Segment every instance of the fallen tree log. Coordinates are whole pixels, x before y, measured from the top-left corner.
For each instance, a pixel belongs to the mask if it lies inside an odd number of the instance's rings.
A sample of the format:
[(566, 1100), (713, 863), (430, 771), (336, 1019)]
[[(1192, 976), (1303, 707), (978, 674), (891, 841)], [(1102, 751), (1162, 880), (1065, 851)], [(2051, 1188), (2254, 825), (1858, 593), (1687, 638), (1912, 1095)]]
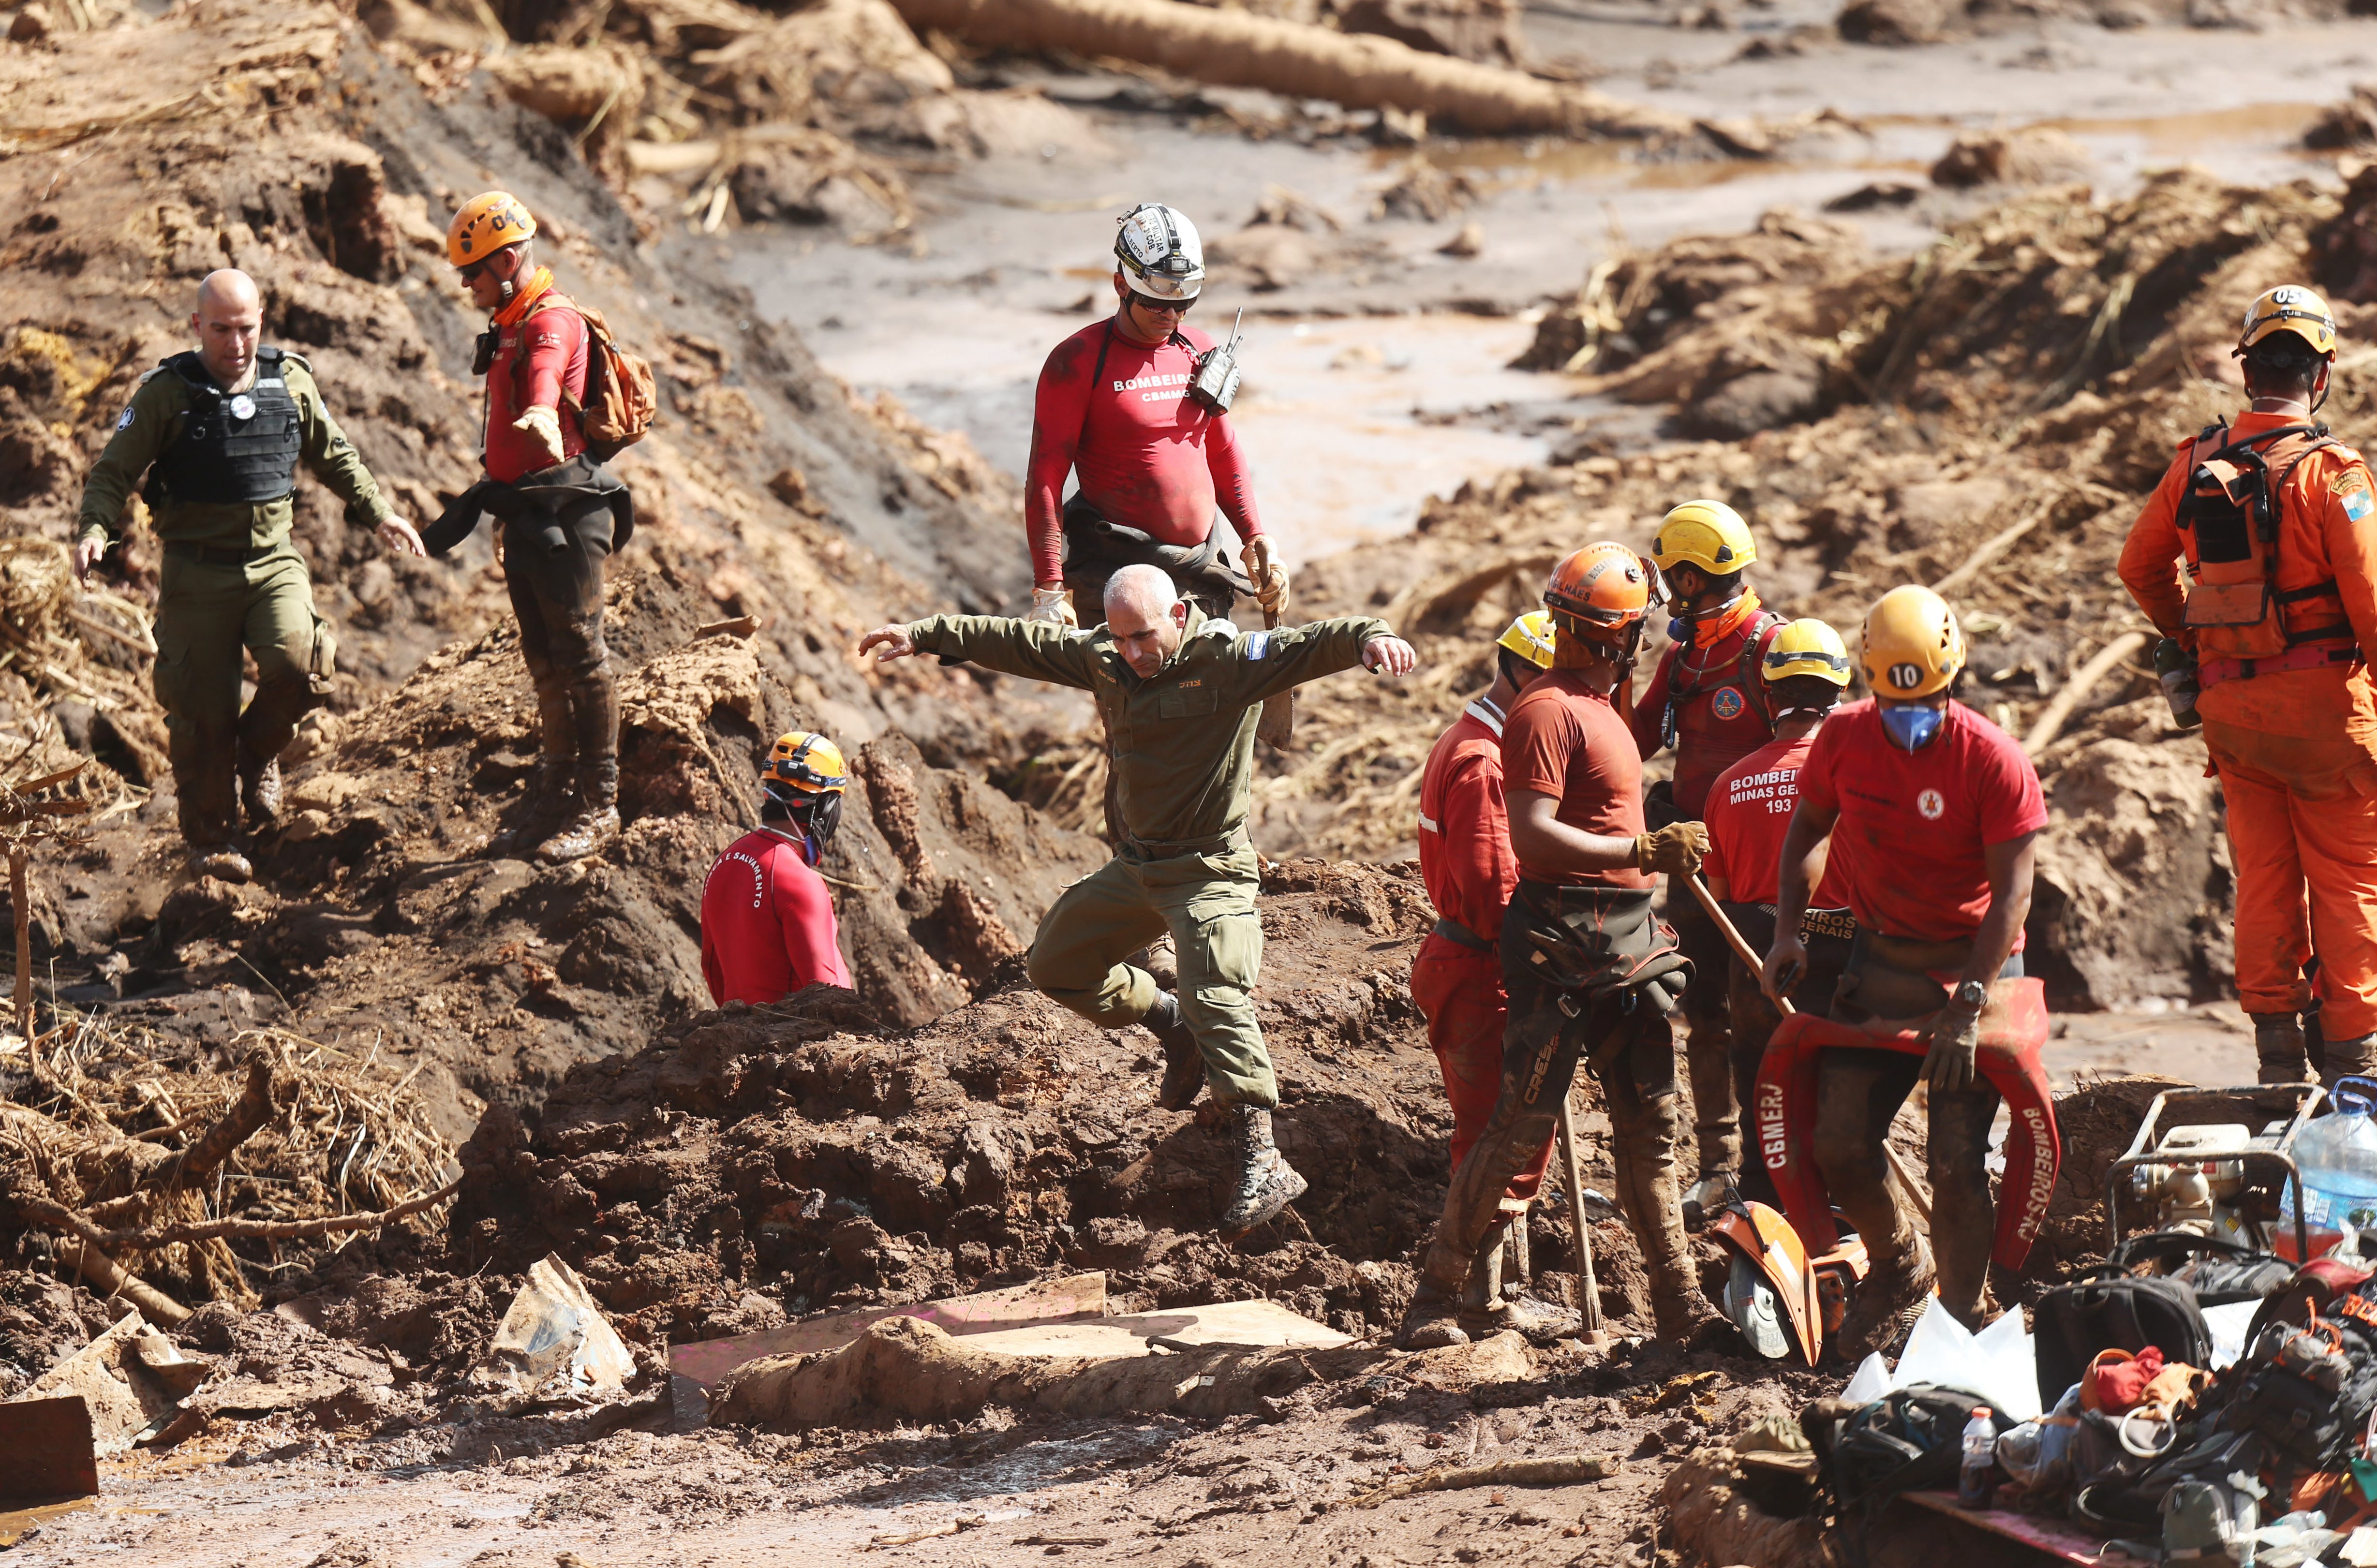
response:
[(1384, 1502), (1423, 1492), (1508, 1485), (1563, 1486), (1600, 1480), (1616, 1475), (1623, 1468), (1623, 1458), (1615, 1454), (1578, 1455), (1510, 1460), (1482, 1465), (1442, 1467), (1389, 1484), (1349, 1500), (1350, 1507), (1374, 1507)]
[(1136, 62), (1204, 83), (1266, 89), (1290, 97), (1327, 99), (1352, 107), (1419, 112), (1484, 134), (1559, 133), (1630, 138), (1689, 134), (1690, 119), (1624, 103), (1588, 89), (1419, 50), (1384, 37), (1343, 34), (1322, 27), (1161, 0), (893, 0), (902, 16), (917, 30), (935, 29), (977, 45), (1021, 50), (1059, 50)]

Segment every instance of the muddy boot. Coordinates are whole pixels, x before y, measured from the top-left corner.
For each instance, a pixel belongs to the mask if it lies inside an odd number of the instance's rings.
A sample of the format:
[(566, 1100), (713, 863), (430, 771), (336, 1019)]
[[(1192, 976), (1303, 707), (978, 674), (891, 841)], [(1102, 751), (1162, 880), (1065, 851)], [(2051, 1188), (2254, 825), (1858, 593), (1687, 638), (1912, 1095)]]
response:
[(1395, 1347), (1404, 1350), (1428, 1349), (1470, 1343), (1470, 1336), (1461, 1324), (1461, 1292), (1422, 1276), (1396, 1336)]
[(1895, 1343), (1912, 1313), (1925, 1303), (1933, 1289), (1935, 1276), (1929, 1244), (1902, 1214), (1897, 1220), (1897, 1234), (1869, 1247), (1870, 1271), (1855, 1294), (1833, 1339), (1843, 1356), (1853, 1362)]
[(1458, 1298), (1458, 1324), (1467, 1337), (1482, 1337), (1508, 1330), (1516, 1330), (1534, 1343), (1544, 1345), (1576, 1335), (1582, 1328), (1581, 1315), (1519, 1292), (1505, 1296), (1503, 1286), (1504, 1263), (1510, 1253), (1514, 1222), (1506, 1221), (1492, 1228), (1472, 1261), (1468, 1281)]
[(236, 750), (236, 770), (239, 797), (249, 827), (263, 828), (278, 821), (282, 802), (281, 778), (277, 758), (254, 756), (243, 741)]
[(2252, 1015), (2258, 1064), (2257, 1081), (2264, 1085), (2306, 1082), (2306, 1039), (2297, 1015), (2290, 1013)]
[(1159, 992), (1156, 1003), (1140, 1021), (1163, 1045), (1164, 1071), (1156, 1096), (1156, 1105), (1168, 1111), (1185, 1111), (1195, 1102), (1207, 1078), (1201, 1051), (1183, 1015), (1175, 992)]
[(527, 776), (523, 796), (512, 825), (491, 837), (487, 850), (497, 857), (528, 855), (560, 825), (576, 815), (576, 757), (548, 754), (540, 755)]
[(1270, 1109), (1242, 1103), (1230, 1109), (1242, 1162), (1235, 1197), (1218, 1221), (1217, 1229), (1224, 1241), (1235, 1241), (1273, 1218), (1308, 1191), (1308, 1182), (1284, 1159), (1273, 1143)]
[(2377, 1032), (2348, 1039), (2329, 1039), (2324, 1042), (2323, 1084), (2331, 1086), (2345, 1076), (2370, 1076), (2377, 1074)]
[(1684, 1224), (1689, 1229), (1698, 1229), (1714, 1218), (1739, 1197), (1739, 1185), (1737, 1174), (1729, 1170), (1704, 1173), (1681, 1200), (1681, 1213)]
[(578, 771), (579, 810), (563, 826), (537, 848), (538, 857), (556, 865), (591, 857), (618, 837), (622, 823), (616, 808), (617, 771), (615, 761), (589, 766), (581, 764)]
[(245, 884), (253, 881), (254, 872), (251, 861), (233, 846), (226, 844), (191, 846), (189, 862), (193, 875), (202, 878), (209, 877), (229, 884)]

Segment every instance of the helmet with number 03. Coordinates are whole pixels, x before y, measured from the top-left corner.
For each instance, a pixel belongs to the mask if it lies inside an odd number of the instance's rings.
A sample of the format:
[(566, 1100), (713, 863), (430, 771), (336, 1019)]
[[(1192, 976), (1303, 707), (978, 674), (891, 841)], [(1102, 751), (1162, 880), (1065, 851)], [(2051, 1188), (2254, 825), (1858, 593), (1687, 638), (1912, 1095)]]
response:
[(1816, 618), (1803, 618), (1787, 623), (1776, 631), (1762, 659), (1762, 678), (1770, 683), (1798, 676), (1812, 676), (1845, 689), (1849, 683), (1852, 666), (1843, 637), (1828, 624)]
[(2318, 356), (2332, 357), (2336, 351), (2339, 332), (2332, 311), (2322, 296), (2311, 289), (2300, 285), (2282, 285), (2261, 293), (2246, 310), (2234, 355), (2241, 356), (2262, 340), (2278, 332), (2291, 332), (2304, 340)]
[(1141, 203), (1121, 218), (1114, 252), (1128, 287), (1153, 299), (1183, 302), (1198, 298), (1206, 275), (1200, 240), (1195, 225), (1179, 210), (1161, 204)]
[(1941, 596), (1925, 587), (1909, 585), (1892, 589), (1871, 607), (1864, 622), (1860, 650), (1863, 673), (1869, 688), (1879, 698), (1905, 700), (1929, 696), (1946, 689), (1966, 662), (1965, 644), (1953, 612)]
[(1555, 636), (1550, 615), (1547, 611), (1538, 610), (1526, 612), (1516, 619), (1498, 640), (1498, 646), (1543, 670), (1551, 669), (1554, 660)]
[(1663, 572), (1673, 572), (1678, 565), (1689, 564), (1714, 577), (1735, 574), (1758, 558), (1755, 543), (1746, 522), (1734, 508), (1719, 501), (1701, 499), (1685, 502), (1672, 508), (1663, 519), (1654, 541), (1652, 555)]
[(1605, 643), (1618, 640), (1642, 624), (1659, 596), (1653, 567), (1631, 549), (1621, 543), (1607, 541), (1591, 544), (1565, 557), (1554, 567), (1544, 591), (1544, 601), (1553, 624), (1586, 640)]
[(507, 192), (491, 191), (470, 199), (455, 216), (447, 233), (446, 249), (449, 263), (457, 268), (472, 265), (497, 250), (534, 238), (538, 225), (525, 205)]

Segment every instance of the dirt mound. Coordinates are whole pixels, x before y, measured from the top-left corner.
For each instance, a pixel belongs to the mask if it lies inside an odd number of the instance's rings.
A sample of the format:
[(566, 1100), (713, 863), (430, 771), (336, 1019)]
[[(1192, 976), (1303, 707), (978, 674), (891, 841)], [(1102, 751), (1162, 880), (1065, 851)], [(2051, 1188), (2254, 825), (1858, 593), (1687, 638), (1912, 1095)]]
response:
[[(1314, 1188), (1287, 1218), (1235, 1250), (1210, 1234), (1228, 1184), (1228, 1146), (1210, 1117), (1153, 1108), (1153, 1042), (1140, 1030), (1098, 1031), (1027, 988), (1000, 989), (917, 1031), (890, 1030), (850, 993), (805, 993), (776, 1008), (704, 1014), (636, 1054), (574, 1069), (534, 1111), (498, 1108), (463, 1149), (464, 1184), (451, 1223), (452, 1268), (510, 1270), (555, 1249), (638, 1336), (679, 1339), (765, 1325), (751, 1315), (920, 1299), (1016, 1282), (1058, 1267), (1105, 1268), (1123, 1311), (1263, 1296), (1359, 1335), (1392, 1326), (1411, 1289), (1408, 1261), (1433, 1227), (1444, 1187), (1449, 1112), (1403, 977), (1432, 915), (1409, 872), (1303, 861), (1272, 864), (1265, 873), (1266, 972), (1258, 1004), (1283, 1087), (1277, 1137)], [(1646, 1308), (1621, 1226), (1597, 1228), (1610, 1311), (1627, 1319)], [(1565, 1225), (1540, 1218), (1533, 1259), (1545, 1273), (1566, 1267)], [(1603, 1167), (1596, 1117), (1588, 1121), (1589, 1170)]]

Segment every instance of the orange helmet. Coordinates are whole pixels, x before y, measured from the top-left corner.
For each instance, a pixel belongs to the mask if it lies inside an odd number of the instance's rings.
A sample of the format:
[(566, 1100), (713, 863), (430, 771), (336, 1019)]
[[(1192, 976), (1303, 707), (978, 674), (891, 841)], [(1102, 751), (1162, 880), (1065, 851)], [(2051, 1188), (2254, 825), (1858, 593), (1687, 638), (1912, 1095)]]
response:
[(447, 233), (446, 249), (450, 265), (459, 267), (469, 266), (497, 250), (527, 241), (537, 233), (536, 220), (522, 203), (507, 192), (491, 191), (470, 199), (455, 216)]
[(1602, 643), (1614, 640), (1643, 622), (1658, 595), (1654, 569), (1631, 549), (1618, 542), (1593, 543), (1567, 556), (1554, 567), (1542, 597), (1557, 625), (1570, 634)]

